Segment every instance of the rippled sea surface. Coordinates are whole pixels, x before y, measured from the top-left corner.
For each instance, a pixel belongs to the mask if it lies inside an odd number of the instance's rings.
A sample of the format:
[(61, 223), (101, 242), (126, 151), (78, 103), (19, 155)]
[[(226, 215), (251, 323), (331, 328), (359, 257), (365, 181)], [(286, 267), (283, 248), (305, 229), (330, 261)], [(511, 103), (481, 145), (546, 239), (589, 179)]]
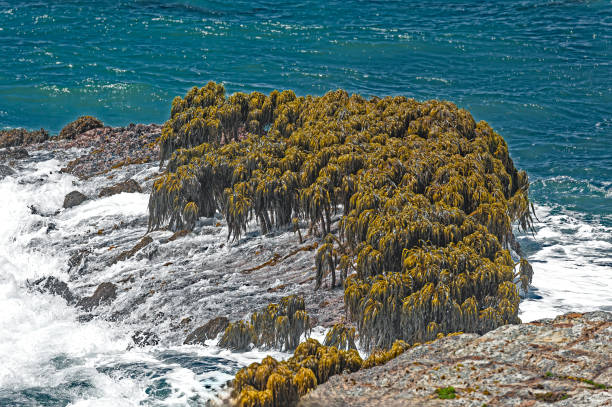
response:
[[(292, 89), (299, 95), (320, 94), (339, 88), (366, 96), (403, 95), (421, 100), (445, 98), (470, 111), (477, 120), (487, 120), (506, 140), (516, 165), (528, 172), (538, 220), (533, 234), (522, 234), (519, 239), (536, 273), (528, 298), (521, 305), (521, 319), (530, 320), (574, 310), (612, 309), (612, 15), (612, 1), (423, 1), (419, 2), (379, 1), (276, 2), (260, 1), (64, 1), (60, 2), (0, 0), (0, 127), (48, 128), (53, 133), (81, 114), (93, 114), (109, 125), (166, 121), (172, 98), (211, 80), (224, 83), (228, 92)], [(100, 323), (85, 326), (76, 322), (74, 311), (55, 300), (23, 291), (24, 279), (46, 269), (51, 275), (56, 264), (50, 258), (27, 262), (37, 273), (14, 267), (11, 256), (25, 244), (21, 225), (32, 221), (28, 212), (0, 211), (0, 274), (0, 302), (6, 311), (0, 319), (0, 357), (14, 369), (0, 374), (0, 404), (33, 405), (127, 404), (199, 404), (208, 394), (203, 372), (213, 371), (225, 381), (242, 363), (206, 359), (212, 367), (197, 365), (204, 362), (190, 349), (166, 349), (125, 353), (125, 336)], [(4, 205), (12, 207), (40, 197), (9, 177), (0, 182)], [(24, 340), (30, 329), (38, 333), (41, 344)], [(42, 164), (29, 170), (36, 174), (48, 169)], [(10, 329), (21, 320), (19, 336)], [(71, 183), (71, 179), (58, 177), (56, 184)], [(73, 335), (86, 341), (75, 345)]]
[(208, 1), (75, 1), (53, 2), (0, 0), (0, 126), (44, 127), (56, 131), (80, 114), (92, 113), (113, 126), (137, 122), (162, 122), (167, 119), (172, 98), (211, 80), (224, 82), (229, 92), (292, 88), (299, 94), (320, 94), (339, 88), (365, 95), (404, 95), (423, 100), (433, 98), (447, 99), (471, 111), (477, 120), (486, 120), (506, 138), (516, 163), (531, 174), (535, 202), (556, 203), (590, 216), (601, 216), (611, 226), (612, 166), (612, 7), (611, 1), (446, 1), (442, 2), (360, 1), (297, 2), (247, 1), (224, 2)]

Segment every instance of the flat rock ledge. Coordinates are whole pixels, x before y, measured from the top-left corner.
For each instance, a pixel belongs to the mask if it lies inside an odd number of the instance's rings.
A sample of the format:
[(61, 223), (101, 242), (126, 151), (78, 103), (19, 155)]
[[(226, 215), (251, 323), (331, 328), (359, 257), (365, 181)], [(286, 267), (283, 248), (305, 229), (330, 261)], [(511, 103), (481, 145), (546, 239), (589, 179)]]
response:
[[(517, 325), (503, 326), (482, 336), (467, 334), (448, 337), (411, 349), (384, 365), (350, 374), (336, 375), (301, 399), (299, 406), (306, 407), (363, 406), (542, 406), (612, 406), (612, 314), (607, 312), (592, 312), (583, 314), (571, 313), (555, 318)], [(441, 399), (439, 393), (449, 395), (448, 387), (455, 389), (449, 399)]]

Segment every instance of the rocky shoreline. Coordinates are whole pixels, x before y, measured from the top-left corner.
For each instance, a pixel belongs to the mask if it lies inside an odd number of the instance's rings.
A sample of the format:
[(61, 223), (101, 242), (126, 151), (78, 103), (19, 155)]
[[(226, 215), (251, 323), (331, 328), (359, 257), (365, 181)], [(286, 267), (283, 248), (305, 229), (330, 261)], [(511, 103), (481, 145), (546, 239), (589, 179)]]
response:
[[(97, 318), (128, 326), (137, 338), (148, 335), (155, 338), (154, 342), (171, 346), (186, 343), (203, 345), (210, 335), (200, 335), (207, 324), (222, 317), (234, 321), (287, 295), (298, 295), (304, 298), (313, 326), (328, 327), (344, 319), (343, 293), (341, 289), (313, 291), (314, 282), (312, 257), (317, 246), (317, 237), (305, 235), (301, 244), (298, 235), (291, 230), (279, 230), (264, 236), (254, 226), (252, 231), (235, 243), (226, 242), (226, 221), (219, 216), (200, 219), (192, 232), (163, 230), (148, 232), (146, 204), (154, 179), (159, 173), (159, 150), (153, 143), (160, 133), (160, 125), (135, 124), (124, 127), (100, 127), (77, 134), (71, 139), (51, 138), (41, 143), (14, 146), (0, 151), (0, 164), (13, 174), (35, 162), (52, 159), (65, 162), (60, 172), (74, 175), (73, 190), (67, 192), (63, 206), (52, 212), (45, 212), (33, 206), (29, 209), (47, 226), (47, 234), (43, 240), (58, 253), (66, 253), (64, 269), (69, 277), (66, 282), (50, 277), (31, 282), (32, 289), (61, 296), (80, 310), (80, 321)], [(91, 219), (75, 228), (70, 239), (54, 237), (62, 235), (61, 224), (72, 211), (76, 213), (105, 200), (118, 199), (121, 194), (129, 194), (143, 203), (138, 215), (115, 215), (100, 219)], [(47, 181), (44, 177), (27, 181), (41, 185)], [(134, 340), (139, 346), (148, 345), (148, 341)]]
[(384, 365), (352, 373), (335, 376), (306, 395), (298, 405), (303, 407), (382, 406), (388, 407), (411, 406), (519, 406), (524, 407), (553, 405), (558, 406), (612, 406), (612, 314), (602, 311), (582, 314), (570, 313), (550, 319), (523, 324), (503, 326), (484, 335), (468, 334), (447, 337), (410, 349)]

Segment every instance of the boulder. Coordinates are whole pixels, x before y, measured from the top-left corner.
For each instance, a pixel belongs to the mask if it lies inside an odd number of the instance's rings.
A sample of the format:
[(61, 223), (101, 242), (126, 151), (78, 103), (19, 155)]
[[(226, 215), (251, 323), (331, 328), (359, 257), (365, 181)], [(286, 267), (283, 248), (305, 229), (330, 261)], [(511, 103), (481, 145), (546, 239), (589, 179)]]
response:
[(97, 128), (104, 127), (103, 123), (95, 117), (91, 116), (82, 116), (67, 125), (59, 132), (58, 139), (62, 140), (66, 139), (71, 140), (75, 138), (78, 135), (90, 130)]
[(63, 205), (63, 208), (67, 209), (79, 205), (83, 202), (88, 199), (85, 195), (78, 191), (73, 191), (69, 193), (68, 193), (65, 197)]
[(106, 187), (101, 190), (98, 197), (105, 197), (114, 195), (125, 192), (126, 193), (136, 193), (134, 192), (142, 193), (142, 189), (138, 183), (132, 179), (128, 179), (128, 180), (121, 182), (110, 187)]
[(222, 316), (213, 319), (206, 323), (205, 325), (201, 326), (188, 335), (183, 344), (204, 344), (207, 339), (212, 339), (216, 338), (218, 334), (226, 329), (229, 324), (228, 318)]
[(154, 333), (146, 331), (137, 331), (131, 336), (132, 340), (136, 346), (141, 347), (150, 346), (154, 346), (158, 344), (160, 340), (158, 335)]
[(69, 304), (74, 303), (76, 299), (72, 292), (69, 289), (67, 284), (53, 276), (44, 277), (31, 283), (30, 286), (40, 292), (44, 293), (48, 293), (53, 295), (57, 295), (65, 299)]
[(103, 303), (109, 303), (116, 298), (116, 294), (117, 288), (115, 284), (108, 282), (104, 282), (99, 285), (91, 297), (85, 297), (78, 301), (77, 306), (82, 308), (87, 311), (89, 311)]

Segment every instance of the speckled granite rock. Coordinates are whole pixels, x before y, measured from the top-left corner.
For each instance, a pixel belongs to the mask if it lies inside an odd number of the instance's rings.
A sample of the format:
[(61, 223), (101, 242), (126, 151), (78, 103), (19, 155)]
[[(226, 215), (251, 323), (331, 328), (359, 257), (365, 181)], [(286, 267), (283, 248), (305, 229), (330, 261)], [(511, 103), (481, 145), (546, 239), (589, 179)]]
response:
[[(552, 403), (556, 406), (612, 406), (612, 314), (604, 311), (583, 314), (571, 313), (549, 320), (543, 320), (525, 324), (503, 326), (482, 336), (467, 334), (443, 338), (432, 343), (413, 348), (385, 365), (349, 374), (335, 376), (304, 397), (299, 405), (303, 407), (370, 406), (531, 406), (544, 406)], [(439, 399), (435, 389), (453, 386), (455, 390), (455, 399)]]

